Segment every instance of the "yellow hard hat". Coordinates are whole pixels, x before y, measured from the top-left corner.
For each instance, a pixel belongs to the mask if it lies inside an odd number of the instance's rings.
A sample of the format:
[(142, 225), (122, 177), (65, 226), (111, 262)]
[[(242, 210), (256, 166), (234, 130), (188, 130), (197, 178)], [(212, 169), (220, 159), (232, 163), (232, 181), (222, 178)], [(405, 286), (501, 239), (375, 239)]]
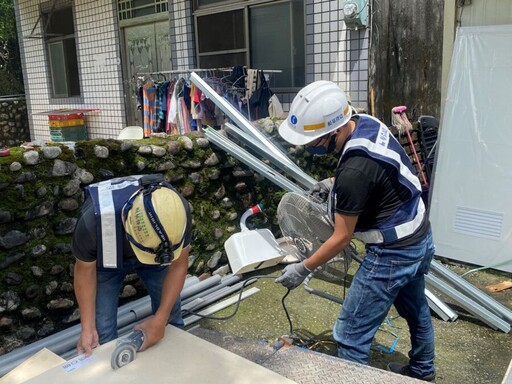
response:
[(181, 198), (175, 190), (162, 186), (153, 186), (139, 190), (133, 194), (123, 208), (123, 223), (128, 239), (135, 254), (141, 263), (148, 264), (168, 264), (180, 257), (184, 241), (184, 236), (187, 224), (187, 216), (185, 207)]

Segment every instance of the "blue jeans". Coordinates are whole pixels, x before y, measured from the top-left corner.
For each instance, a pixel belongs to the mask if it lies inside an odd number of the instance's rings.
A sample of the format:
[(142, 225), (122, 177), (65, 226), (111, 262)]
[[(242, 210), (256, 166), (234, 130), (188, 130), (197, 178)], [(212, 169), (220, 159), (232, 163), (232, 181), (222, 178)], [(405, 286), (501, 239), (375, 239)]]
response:
[(425, 285), (424, 274), (428, 273), (435, 249), (430, 229), (425, 238), (416, 244), (398, 249), (387, 249), (376, 246), (367, 246), (367, 254), (354, 277), (338, 318), (334, 324), (333, 335), (338, 347), (338, 357), (367, 365), (372, 339), (387, 315), (392, 304), (394, 304), (398, 312), (408, 323), (412, 348), (409, 352), (410, 370), (421, 377), (434, 371), (434, 333), (428, 304), (425, 294)]
[[(168, 267), (164, 267), (157, 265), (145, 265), (141, 263), (135, 258), (124, 260), (123, 269), (97, 269), (96, 317), (96, 327), (99, 337), (100, 345), (118, 337), (117, 328), (117, 314), (120, 290), (126, 274), (134, 269), (137, 274), (142, 280), (150, 296), (153, 314), (155, 313), (160, 303), (162, 286)], [(182, 328), (184, 325), (181, 312), (181, 301), (179, 297), (171, 311), (169, 318), (169, 324)]]

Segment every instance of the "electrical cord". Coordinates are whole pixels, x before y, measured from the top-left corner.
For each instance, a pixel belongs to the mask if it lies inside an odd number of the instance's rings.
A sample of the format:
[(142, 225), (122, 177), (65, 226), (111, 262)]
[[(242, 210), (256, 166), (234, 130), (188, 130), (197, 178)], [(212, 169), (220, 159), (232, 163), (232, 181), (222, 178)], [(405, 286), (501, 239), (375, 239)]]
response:
[[(235, 316), (239, 309), (242, 298), (241, 298), (244, 290), (246, 286), (256, 280), (264, 278), (268, 278), (275, 279), (275, 276), (262, 275), (258, 275), (249, 278), (245, 280), (240, 289), (240, 290), (234, 311), (229, 315), (221, 317), (211, 316), (207, 315), (203, 315), (199, 313), (192, 310), (183, 310), (184, 313), (198, 316), (202, 318), (213, 320), (228, 320)], [(291, 290), (289, 288), (287, 292), (282, 299), (282, 304), (291, 328), (292, 327), (290, 318), (287, 310), (284, 303), (284, 300)]]
[[(302, 337), (295, 335), (291, 318), (288, 310), (286, 306), (285, 301), (292, 289), (287, 289), (287, 291), (281, 299), (281, 303), (289, 325), (289, 334), (286, 336), (292, 343), (294, 345), (311, 350), (315, 350), (327, 344), (336, 345), (332, 340), (319, 340), (309, 337)], [(184, 313), (198, 316), (205, 319), (216, 320), (229, 320), (235, 316), (239, 309), (243, 292), (247, 285), (255, 280), (266, 278), (276, 279), (276, 276), (261, 275), (248, 278), (241, 286), (235, 308), (232, 313), (226, 316), (218, 317), (217, 316), (203, 315), (192, 310), (183, 310)]]

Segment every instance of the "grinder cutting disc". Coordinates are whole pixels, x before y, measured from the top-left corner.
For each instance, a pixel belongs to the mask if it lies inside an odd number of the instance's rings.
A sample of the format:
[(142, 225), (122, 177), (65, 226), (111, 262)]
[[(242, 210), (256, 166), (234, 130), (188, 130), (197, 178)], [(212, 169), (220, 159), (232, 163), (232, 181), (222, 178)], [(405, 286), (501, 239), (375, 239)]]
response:
[(120, 368), (134, 360), (137, 352), (141, 347), (144, 341), (144, 335), (142, 331), (139, 330), (135, 331), (125, 338), (118, 340), (114, 349), (111, 356), (111, 366), (114, 370)]
[(120, 368), (134, 360), (137, 351), (134, 345), (129, 343), (116, 346), (111, 356), (111, 365), (114, 370)]

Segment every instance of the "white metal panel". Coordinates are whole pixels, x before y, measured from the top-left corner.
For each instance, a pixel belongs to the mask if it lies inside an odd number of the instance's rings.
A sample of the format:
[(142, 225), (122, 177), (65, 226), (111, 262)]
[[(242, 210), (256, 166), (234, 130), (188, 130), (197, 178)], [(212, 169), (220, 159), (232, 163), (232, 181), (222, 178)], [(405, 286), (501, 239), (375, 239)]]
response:
[(26, 382), (32, 384), (89, 383), (130, 384), (159, 383), (185, 384), (198, 383), (221, 384), (293, 384), (294, 382), (278, 374), (195, 336), (172, 326), (167, 326), (164, 339), (154, 346), (143, 352), (136, 354), (135, 360), (123, 367), (116, 370), (111, 369), (111, 354), (117, 341), (112, 341), (95, 349), (91, 357), (85, 358), (81, 355), (49, 370)]
[(3, 384), (17, 384), (22, 383), (56, 366), (63, 364), (65, 360), (56, 354), (45, 348), (43, 348), (2, 377), (1, 376), (0, 382)]
[(511, 149), (512, 137), (512, 113), (510, 92), (512, 85), (512, 25), (465, 27), (458, 29), (455, 44), (446, 103), (441, 128), (430, 210), (430, 214), (438, 255), (474, 264), (512, 272), (512, 153)]

